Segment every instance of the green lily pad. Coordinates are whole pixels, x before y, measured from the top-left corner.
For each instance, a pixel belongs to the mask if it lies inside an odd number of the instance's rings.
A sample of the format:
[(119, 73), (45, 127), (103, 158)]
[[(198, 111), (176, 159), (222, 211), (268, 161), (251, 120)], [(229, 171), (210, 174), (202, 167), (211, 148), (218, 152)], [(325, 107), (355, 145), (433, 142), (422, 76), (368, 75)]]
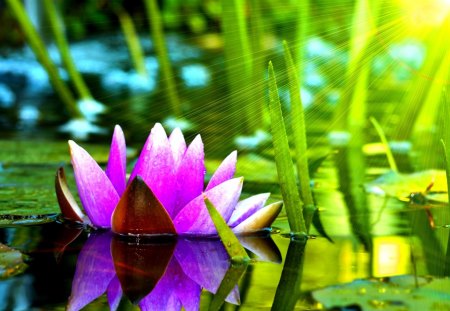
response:
[[(0, 140), (0, 163), (7, 164), (15, 163), (26, 164), (37, 164), (66, 163), (70, 163), (70, 156), (67, 141), (28, 140)], [(83, 147), (91, 154), (94, 159), (100, 163), (106, 163), (109, 152), (109, 146), (83, 144)]]
[(417, 172), (410, 174), (395, 173), (391, 171), (383, 175), (371, 182), (366, 184), (365, 187), (367, 192), (372, 193), (383, 194), (389, 196), (396, 197), (403, 200), (408, 197), (412, 193), (417, 192), (424, 193), (429, 185), (433, 182), (433, 186), (430, 191), (433, 192), (447, 192), (446, 174), (444, 170), (427, 170), (425, 171)]
[(23, 261), (23, 256), (21, 252), (17, 250), (11, 248), (5, 245), (0, 243), (0, 279), (5, 279), (19, 274), (23, 272), (28, 267)]
[(424, 310), (450, 310), (450, 278), (429, 280), (424, 278), (417, 278), (411, 275), (400, 276), (393, 277), (387, 282), (375, 280), (358, 280), (351, 283), (324, 288), (319, 290), (313, 291), (312, 296), (318, 301), (323, 304), (325, 308), (342, 307), (353, 305), (359, 305), (363, 311), (389, 310), (393, 311)]

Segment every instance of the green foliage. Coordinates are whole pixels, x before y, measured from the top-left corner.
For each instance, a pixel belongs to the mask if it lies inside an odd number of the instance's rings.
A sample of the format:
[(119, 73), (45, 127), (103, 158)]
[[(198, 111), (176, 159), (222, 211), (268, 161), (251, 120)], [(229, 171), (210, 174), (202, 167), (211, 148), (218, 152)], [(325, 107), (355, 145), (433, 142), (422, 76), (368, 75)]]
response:
[(300, 198), (296, 181), (296, 177), (294, 173), (292, 160), (284, 120), (282, 114), (274, 70), (271, 62), (269, 62), (269, 107), (271, 119), (272, 137), (279, 182), (285, 205), (291, 231), (301, 233), (299, 232), (307, 233), (307, 228), (303, 216), (303, 203)]

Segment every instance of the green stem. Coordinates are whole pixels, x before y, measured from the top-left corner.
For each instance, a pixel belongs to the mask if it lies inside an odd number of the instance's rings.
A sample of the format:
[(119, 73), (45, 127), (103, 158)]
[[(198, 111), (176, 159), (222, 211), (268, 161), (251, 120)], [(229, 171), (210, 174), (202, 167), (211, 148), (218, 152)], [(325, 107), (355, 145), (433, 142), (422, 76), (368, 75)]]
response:
[(58, 14), (54, 1), (55, 0), (44, 0), (44, 7), (48, 16), (50, 23), (52, 32), (57, 46), (61, 56), (62, 61), (77, 92), (81, 99), (92, 99), (92, 96), (89, 90), (82, 77), (78, 71), (71, 56), (68, 44), (63, 31), (64, 27), (63, 22)]
[(398, 173), (398, 168), (394, 158), (393, 154), (383, 130), (375, 118), (371, 117), (370, 116), (370, 120), (376, 130), (385, 149), (386, 154), (388, 161), (390, 167), (393, 172)]
[(132, 20), (129, 14), (122, 8), (117, 8), (116, 13), (120, 22), (122, 30), (124, 34), (127, 44), (136, 72), (140, 75), (144, 77), (149, 77), (145, 66), (145, 62), (144, 53), (137, 34), (136, 29)]
[[(291, 100), (292, 131), (294, 140), (296, 165), (297, 169), (297, 173), (300, 185), (300, 195), (305, 204), (305, 208), (311, 209), (311, 206), (314, 210), (315, 206), (311, 189), (307, 154), (307, 138), (305, 125), (304, 112), (300, 92), (300, 84), (297, 72), (297, 69), (293, 61), (287, 42), (283, 41), (285, 59), (289, 83), (290, 98)], [(312, 218), (306, 218), (307, 227), (309, 227)]]
[(181, 106), (179, 97), (177, 91), (173, 72), (170, 61), (164, 36), (163, 27), (160, 14), (160, 11), (156, 0), (145, 0), (144, 2), (146, 7), (147, 13), (150, 23), (150, 30), (153, 41), (153, 43), (160, 67), (161, 67), (162, 81), (165, 92), (167, 94), (169, 103), (172, 109), (173, 114), (177, 117), (181, 117)]
[(52, 62), (44, 44), (26, 13), (21, 1), (17, 0), (7, 0), (8, 5), (17, 19), (27, 39), (28, 43), (35, 54), (38, 60), (45, 69), (54, 88), (59, 95), (66, 107), (72, 118), (83, 118), (83, 116), (77, 105), (75, 100), (69, 89), (61, 79), (59, 75), (57, 67)]
[(252, 76), (253, 64), (251, 46), (247, 31), (247, 25), (244, 13), (244, 0), (222, 0), (222, 29), (224, 40), (224, 51), (226, 63), (227, 76), (231, 100), (231, 106), (234, 112), (239, 111), (236, 117), (240, 120), (235, 123), (241, 127), (242, 131), (249, 133), (252, 131), (254, 113), (252, 104), (253, 100), (254, 88), (252, 84)]
[(269, 107), (271, 119), (271, 123), (276, 166), (277, 167), (278, 177), (283, 198), (285, 202), (285, 206), (291, 231), (301, 233), (307, 233), (307, 229), (304, 221), (302, 208), (303, 204), (300, 198), (296, 182), (296, 177), (294, 173), (292, 160), (287, 136), (279, 99), (277, 86), (274, 72), (272, 62), (269, 62), (268, 73), (269, 71)]

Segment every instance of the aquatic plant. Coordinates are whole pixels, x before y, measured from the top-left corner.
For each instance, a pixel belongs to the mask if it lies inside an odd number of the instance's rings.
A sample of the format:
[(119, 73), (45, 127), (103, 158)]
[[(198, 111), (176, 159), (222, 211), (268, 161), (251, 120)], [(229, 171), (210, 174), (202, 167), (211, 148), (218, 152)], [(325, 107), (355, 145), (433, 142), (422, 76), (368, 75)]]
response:
[(210, 201), (235, 233), (258, 231), (270, 226), (280, 211), (283, 203), (277, 202), (264, 207), (264, 204), (269, 197), (268, 193), (258, 194), (238, 202), (243, 183), (243, 178), (233, 178), (238, 154), (233, 152), (224, 160), (212, 176), (205, 189), (204, 184), (205, 169), (203, 144), (199, 134), (188, 147), (181, 131), (176, 128), (168, 138), (161, 124), (158, 123), (153, 127), (126, 185), (126, 148), (124, 134), (119, 126), (115, 127), (107, 166), (105, 172), (85, 150), (73, 141), (69, 141), (72, 163), (79, 195), (88, 219), (86, 218), (68, 189), (62, 168), (58, 171), (56, 179), (56, 193), (63, 217), (74, 221), (88, 223), (96, 228), (111, 228), (113, 232), (126, 235), (173, 234), (188, 235), (216, 235), (217, 231), (209, 215), (205, 202), (205, 197)]
[[(240, 304), (239, 290), (236, 285), (239, 278), (227, 279), (232, 285), (225, 294), (220, 295), (222, 284), (234, 267), (229, 264), (229, 259), (224, 247), (220, 241), (212, 239), (202, 239), (196, 240), (180, 238), (177, 240), (157, 241), (153, 240), (137, 244), (130, 243), (108, 232), (95, 232), (89, 236), (78, 257), (77, 263), (67, 310), (80, 310), (106, 292), (111, 310), (115, 310), (124, 295), (143, 310), (179, 310), (183, 307), (187, 310), (199, 310), (202, 288), (233, 304)], [(258, 245), (256, 255), (258, 260), (279, 262), (279, 250), (269, 237), (253, 237), (253, 245)], [(244, 246), (246, 237), (241, 237), (241, 241)]]

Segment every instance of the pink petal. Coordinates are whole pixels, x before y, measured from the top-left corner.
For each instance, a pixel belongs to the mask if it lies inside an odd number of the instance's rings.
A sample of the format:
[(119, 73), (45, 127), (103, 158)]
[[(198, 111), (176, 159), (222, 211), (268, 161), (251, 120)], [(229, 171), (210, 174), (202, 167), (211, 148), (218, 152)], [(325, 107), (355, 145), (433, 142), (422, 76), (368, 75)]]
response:
[(231, 154), (226, 157), (217, 169), (211, 178), (205, 190), (206, 191), (207, 191), (220, 184), (232, 178), (233, 178), (236, 169), (237, 157), (237, 152), (233, 151)]
[(192, 240), (182, 239), (178, 239), (177, 247), (175, 250), (175, 256), (185, 274), (200, 286), (213, 293), (216, 293), (229, 267), (229, 257), (221, 241), (209, 239)]
[(119, 306), (120, 302), (122, 298), (122, 291), (120, 283), (118, 278), (115, 276), (110, 283), (107, 290), (107, 297), (109, 306), (111, 311), (116, 311)]
[(177, 173), (177, 199), (173, 213), (173, 217), (189, 202), (201, 194), (203, 190), (205, 172), (204, 159), (204, 147), (200, 135), (197, 136), (189, 146), (182, 160)]
[(107, 232), (100, 234), (92, 234), (83, 247), (78, 257), (75, 274), (73, 279), (71, 296), (70, 296), (67, 310), (72, 311), (79, 310), (103, 294), (107, 289), (115, 274), (113, 262), (110, 252), (111, 233)]
[(157, 123), (152, 129), (150, 134), (143, 148), (129, 180), (129, 183), (139, 174), (151, 189), (167, 211), (171, 216), (176, 198), (174, 194), (176, 187), (176, 183), (174, 167), (174, 161), (168, 138), (161, 124)]
[(228, 222), (228, 225), (233, 228), (234, 227), (263, 207), (265, 203), (270, 195), (270, 193), (264, 193), (262, 194), (254, 195), (238, 203)]
[(174, 160), (174, 164), (177, 169), (180, 164), (183, 156), (186, 150), (186, 143), (183, 135), (180, 129), (179, 128), (175, 128), (171, 134), (169, 138), (170, 148), (171, 146), (172, 153)]
[[(185, 206), (174, 219), (174, 223), (177, 233), (189, 235), (207, 235), (216, 234), (217, 232), (208, 212), (204, 200), (204, 195), (201, 194)], [(236, 178), (227, 181), (213, 188), (205, 193), (208, 198), (225, 220), (228, 221), (238, 201), (242, 188), (243, 178)]]
[(119, 196), (123, 195), (126, 185), (126, 149), (125, 138), (122, 130), (120, 126), (116, 125), (115, 127), (111, 145), (109, 157), (106, 169), (105, 171), (115, 188)]
[(233, 232), (238, 233), (247, 233), (260, 231), (269, 228), (280, 212), (282, 208), (282, 201), (276, 202), (265, 207), (257, 211), (252, 215), (233, 228)]
[(113, 211), (119, 200), (119, 196), (111, 182), (104, 172), (90, 155), (73, 141), (69, 141), (72, 163), (74, 170), (77, 187), (82, 204), (89, 218), (95, 227), (110, 227), (111, 216)]

